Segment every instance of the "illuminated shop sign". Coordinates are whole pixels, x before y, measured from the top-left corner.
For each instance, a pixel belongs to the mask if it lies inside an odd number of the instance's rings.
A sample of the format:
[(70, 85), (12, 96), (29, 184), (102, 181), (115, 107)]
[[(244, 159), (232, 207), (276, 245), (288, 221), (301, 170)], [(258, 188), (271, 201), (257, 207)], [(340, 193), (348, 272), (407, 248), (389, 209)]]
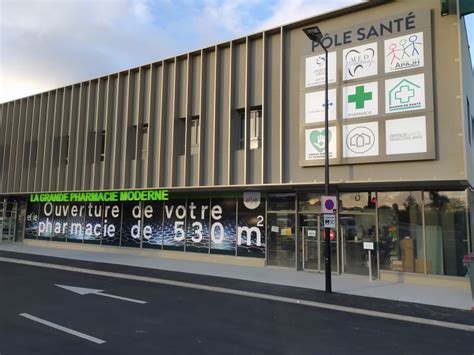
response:
[(187, 251), (257, 257), (264, 257), (266, 245), (265, 236), (265, 198), (258, 192), (245, 192), (241, 194), (218, 193), (208, 194), (174, 194), (171, 200), (168, 196), (168, 190), (145, 190), (141, 191), (41, 194), (32, 195), (27, 210), (25, 238), (30, 239), (38, 239), (68, 242)]
[(52, 193), (48, 193), (34, 194), (30, 195), (30, 202), (110, 202), (142, 201), (167, 201), (169, 198), (168, 189), (161, 189), (159, 190), (133, 190), (116, 192), (118, 191), (100, 192), (74, 192)]

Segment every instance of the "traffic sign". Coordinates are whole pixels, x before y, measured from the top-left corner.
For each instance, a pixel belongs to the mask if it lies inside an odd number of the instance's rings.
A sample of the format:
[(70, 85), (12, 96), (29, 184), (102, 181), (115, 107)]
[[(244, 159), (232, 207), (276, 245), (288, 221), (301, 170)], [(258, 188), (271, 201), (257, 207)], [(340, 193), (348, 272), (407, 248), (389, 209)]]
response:
[(334, 214), (325, 214), (324, 217), (324, 227), (327, 228), (335, 228), (336, 226), (336, 219)]
[(321, 206), (323, 215), (324, 214), (335, 214), (337, 210), (337, 197), (335, 196), (322, 196), (321, 201)]

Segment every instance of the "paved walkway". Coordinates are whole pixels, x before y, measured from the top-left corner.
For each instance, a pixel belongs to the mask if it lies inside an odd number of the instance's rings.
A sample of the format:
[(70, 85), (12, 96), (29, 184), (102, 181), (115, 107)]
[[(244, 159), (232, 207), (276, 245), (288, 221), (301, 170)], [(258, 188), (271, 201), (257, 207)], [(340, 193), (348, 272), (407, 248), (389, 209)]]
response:
[[(228, 265), (227, 264), (173, 259), (157, 255), (152, 257), (148, 256), (133, 255), (125, 253), (113, 253), (93, 251), (83, 251), (64, 249), (38, 247), (17, 243), (13, 244), (0, 244), (0, 250), (64, 258), (78, 260), (116, 264), (190, 273), (224, 277), (259, 282), (324, 290), (325, 286), (324, 274), (309, 272), (304, 272), (281, 268)], [(348, 275), (333, 275), (333, 291), (348, 294), (411, 302), (462, 309), (471, 309), (472, 303), (470, 290), (458, 288), (429, 286), (404, 283), (397, 283), (377, 280), (370, 282), (367, 277)]]

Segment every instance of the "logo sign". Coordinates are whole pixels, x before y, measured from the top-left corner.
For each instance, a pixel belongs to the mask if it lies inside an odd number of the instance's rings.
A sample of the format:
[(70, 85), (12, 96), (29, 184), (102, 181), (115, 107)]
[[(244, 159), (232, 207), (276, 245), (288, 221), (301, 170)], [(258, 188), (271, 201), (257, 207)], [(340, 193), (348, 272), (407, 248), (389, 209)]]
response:
[[(305, 60), (305, 86), (306, 88), (325, 84), (325, 75), (326, 61), (325, 54), (308, 57)], [(328, 83), (330, 84), (336, 82), (336, 71), (337, 61), (336, 52), (328, 53), (328, 59), (329, 63), (328, 70)]]
[(386, 153), (390, 155), (400, 154), (423, 153), (427, 151), (426, 126), (426, 119), (425, 116), (391, 120), (386, 120)]
[[(319, 129), (307, 129), (305, 133), (305, 156), (307, 160), (316, 160), (325, 158), (325, 131), (324, 127)], [(337, 152), (336, 127), (329, 127), (328, 137), (329, 141), (328, 148), (329, 146), (329, 158), (337, 158)]]
[[(305, 123), (324, 122), (325, 118), (325, 91), (316, 91), (318, 92), (305, 93)], [(328, 104), (329, 108), (328, 113), (329, 120), (333, 120), (337, 119), (337, 111), (336, 107), (337, 97), (336, 89), (330, 89), (328, 92)]]
[(336, 213), (337, 209), (337, 197), (335, 196), (322, 196), (321, 199), (322, 214), (332, 214)]
[(385, 72), (387, 73), (414, 68), (422, 67), (424, 66), (423, 43), (423, 32), (419, 32), (408, 35), (385, 40), (384, 44), (385, 64)]
[(403, 111), (407, 111), (425, 108), (425, 93), (424, 74), (414, 75), (400, 78), (390, 79), (385, 81), (385, 95), (386, 113), (391, 113)]
[(343, 98), (344, 102), (343, 109), (343, 116), (345, 119), (349, 118), (370, 116), (378, 114), (378, 86), (377, 82), (372, 82), (358, 85), (343, 87)]
[(259, 192), (244, 192), (243, 195), (243, 202), (245, 207), (252, 210), (257, 208), (260, 206), (261, 200), (261, 193)]
[(370, 122), (361, 124), (347, 125), (343, 126), (343, 157), (352, 157), (375, 156), (379, 154), (378, 141), (378, 122)]
[(336, 226), (336, 216), (333, 214), (325, 214), (324, 217), (324, 227), (327, 228), (335, 228)]
[(373, 75), (377, 75), (377, 43), (372, 43), (363, 45), (343, 50), (343, 80), (349, 80)]

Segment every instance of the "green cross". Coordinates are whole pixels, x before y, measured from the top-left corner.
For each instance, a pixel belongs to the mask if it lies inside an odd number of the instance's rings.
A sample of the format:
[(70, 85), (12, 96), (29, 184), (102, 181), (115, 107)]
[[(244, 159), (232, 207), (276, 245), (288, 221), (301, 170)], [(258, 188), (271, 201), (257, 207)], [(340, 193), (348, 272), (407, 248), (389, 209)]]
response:
[(367, 92), (367, 94), (364, 90), (364, 86), (362, 85), (356, 87), (355, 94), (351, 95), (348, 96), (348, 102), (351, 103), (355, 103), (356, 105), (356, 109), (360, 109), (364, 108), (365, 104), (365, 101), (370, 100), (372, 100), (372, 92)]

